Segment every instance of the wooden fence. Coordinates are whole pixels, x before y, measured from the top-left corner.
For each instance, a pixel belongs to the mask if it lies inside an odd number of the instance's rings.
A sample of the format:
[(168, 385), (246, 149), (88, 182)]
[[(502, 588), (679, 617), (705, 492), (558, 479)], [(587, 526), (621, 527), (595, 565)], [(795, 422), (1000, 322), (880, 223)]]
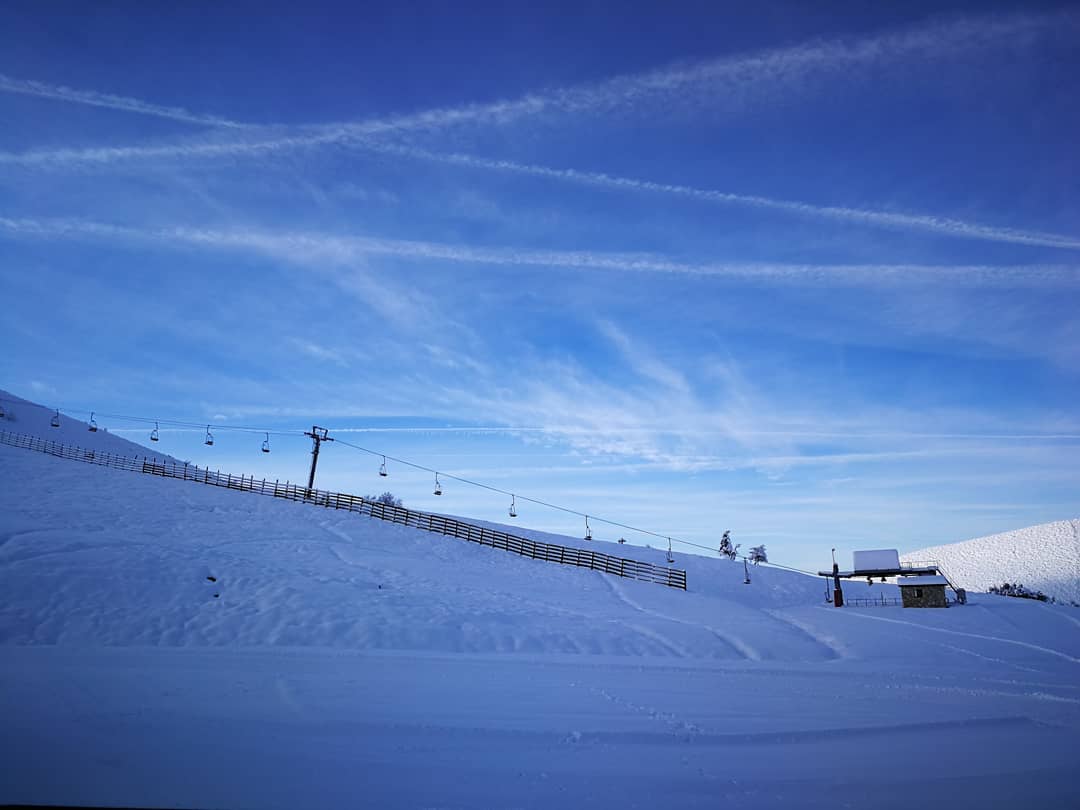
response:
[(599, 552), (537, 541), (435, 514), (385, 504), (349, 494), (310, 489), (290, 483), (222, 473), (193, 465), (143, 456), (123, 456), (66, 445), (29, 435), (0, 431), (0, 443), (45, 453), (56, 457), (152, 475), (178, 479), (300, 502), (311, 505), (347, 511), (484, 545), (544, 561), (587, 568), (618, 576), (657, 583), (686, 591), (686, 571)]

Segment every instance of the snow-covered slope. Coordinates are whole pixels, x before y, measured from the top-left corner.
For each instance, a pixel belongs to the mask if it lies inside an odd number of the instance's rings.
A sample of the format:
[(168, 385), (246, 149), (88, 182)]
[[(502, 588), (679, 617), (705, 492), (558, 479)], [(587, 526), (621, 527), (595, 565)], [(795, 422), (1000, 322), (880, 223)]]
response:
[(936, 561), (942, 565), (959, 587), (985, 592), (992, 586), (1010, 582), (1039, 590), (1060, 600), (1080, 601), (1080, 519), (1054, 522), (952, 544), (930, 547), (902, 555), (904, 561)]
[[(825, 594), (820, 581), (782, 570), (755, 567), (751, 586), (744, 585), (743, 564), (681, 555), (691, 583), (690, 593), (528, 559), (446, 537), (354, 515), (178, 481), (89, 466), (0, 445), (0, 462), (17, 471), (18, 484), (0, 492), (4, 515), (0, 562), (4, 567), (5, 606), (0, 613), (0, 642), (117, 645), (291, 645), (362, 649), (495, 652), (585, 653), (730, 659), (824, 660), (835, 656), (830, 646), (762, 609), (816, 605)], [(661, 563), (664, 552), (597, 542), (592, 546)], [(580, 540), (535, 533), (537, 537), (572, 544)], [(644, 611), (630, 606), (642, 597), (651, 603)], [(703, 623), (696, 617), (712, 613), (716, 619)]]
[(59, 426), (54, 428), (51, 424), (55, 411), (39, 404), (26, 400), (0, 389), (0, 404), (5, 412), (0, 421), (0, 430), (35, 436), (60, 443), (120, 455), (150, 456), (169, 461), (176, 460), (157, 449), (141, 445), (110, 433), (104, 427), (91, 433), (87, 421), (74, 419), (65, 414), (59, 415)]
[[(825, 604), (822, 580), (761, 566), (744, 585), (742, 563), (677, 554), (688, 573), (689, 592), (527, 559), (461, 541), (332, 510), (73, 462), (0, 444), (0, 714), (4, 719), (0, 802), (210, 807), (715, 807), (833, 807), (844, 804), (907, 807), (911, 774), (939, 801), (959, 806), (1078, 805), (1076, 773), (1080, 718), (1080, 610), (974, 594), (968, 607), (927, 612), (888, 607), (837, 610)], [(594, 546), (661, 562), (663, 551), (598, 544)], [(848, 598), (896, 589), (849, 582)]]

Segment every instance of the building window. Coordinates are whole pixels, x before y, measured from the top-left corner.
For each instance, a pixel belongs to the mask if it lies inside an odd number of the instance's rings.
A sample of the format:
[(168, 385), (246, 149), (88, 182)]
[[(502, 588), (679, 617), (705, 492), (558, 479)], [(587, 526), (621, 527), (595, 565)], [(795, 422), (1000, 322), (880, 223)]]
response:
[(922, 598), (923, 594), (922, 589), (920, 588), (916, 588), (915, 591), (915, 598)]

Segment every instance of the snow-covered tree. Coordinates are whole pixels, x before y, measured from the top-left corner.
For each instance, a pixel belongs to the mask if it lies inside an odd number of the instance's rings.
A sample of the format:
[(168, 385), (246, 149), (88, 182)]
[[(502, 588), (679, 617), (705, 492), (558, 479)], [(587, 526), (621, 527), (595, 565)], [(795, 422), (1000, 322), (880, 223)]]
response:
[(751, 548), (749, 558), (755, 565), (762, 562), (768, 562), (765, 545), (756, 546)]
[(718, 552), (719, 554), (732, 560), (736, 559), (740, 544), (733, 545), (730, 538), (730, 530), (725, 530), (722, 536)]
[(1047, 602), (1050, 598), (1040, 591), (1027, 588), (1021, 584), (1007, 582), (1000, 586), (991, 586), (988, 593), (999, 595), (1021, 598), (1032, 599)]
[(368, 495), (364, 496), (364, 500), (375, 502), (396, 507), (403, 507), (402, 499), (395, 497), (391, 492), (387, 491), (378, 496)]

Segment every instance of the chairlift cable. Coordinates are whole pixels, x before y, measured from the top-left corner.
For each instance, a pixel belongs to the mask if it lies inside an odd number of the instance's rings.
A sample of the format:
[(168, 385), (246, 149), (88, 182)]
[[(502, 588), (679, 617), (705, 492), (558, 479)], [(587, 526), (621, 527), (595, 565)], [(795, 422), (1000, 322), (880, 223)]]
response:
[[(163, 424), (178, 427), (185, 427), (195, 429), (203, 429), (205, 425), (203, 422), (156, 418), (128, 415), (101, 413), (101, 418), (146, 424)], [(255, 433), (267, 433), (271, 435), (288, 436), (300, 436), (305, 432), (299, 429), (281, 430), (269, 430), (264, 427), (218, 424), (214, 424), (214, 430), (228, 430)], [(57, 411), (71, 412), (78, 409), (61, 408)]]
[[(641, 534), (665, 540), (669, 539), (667, 535), (616, 521), (596, 516), (541, 500), (521, 495), (523, 501), (612, 526), (621, 528)], [(423, 472), (436, 473), (432, 468), (366, 448), (338, 438), (338, 444), (406, 466)], [(437, 471), (441, 478), (457, 481), (464, 484), (474, 486), (514, 498), (518, 497), (516, 493), (476, 481), (453, 475), (442, 471)], [(715, 552), (715, 548), (671, 537), (670, 541), (711, 552)]]
[[(338, 438), (337, 443), (367, 454), (382, 457), (381, 471), (388, 460), (406, 467), (438, 475), (441, 480), (451, 480), (511, 497), (514, 505), (518, 496), (525, 502), (651, 537), (714, 553), (716, 548), (666, 535), (658, 532), (590, 514), (539, 499), (517, 494), (491, 485), (454, 475), (403, 459), (385, 454)], [(295, 437), (306, 435), (303, 429), (268, 429), (261, 427), (221, 424), (209, 425), (201, 422), (105, 413), (101, 413), (102, 418), (152, 425), (156, 434), (161, 424), (208, 432), (211, 425), (214, 430), (254, 433), (264, 433), (267, 444), (271, 435), (278, 436)], [(816, 576), (817, 573), (773, 562), (767, 562), (762, 564), (799, 573)], [(58, 422), (61, 410), (69, 412), (70, 408), (55, 409), (54, 422)]]

